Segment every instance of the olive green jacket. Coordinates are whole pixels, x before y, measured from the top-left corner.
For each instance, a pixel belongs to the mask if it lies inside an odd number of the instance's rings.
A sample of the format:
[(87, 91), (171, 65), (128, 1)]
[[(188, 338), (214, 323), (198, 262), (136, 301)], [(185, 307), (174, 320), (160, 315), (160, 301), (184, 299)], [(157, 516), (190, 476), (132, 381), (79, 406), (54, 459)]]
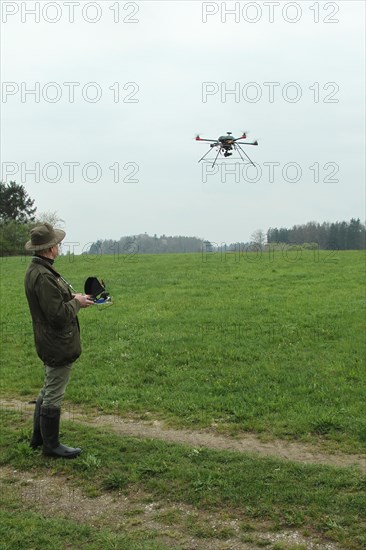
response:
[(38, 355), (47, 366), (64, 366), (75, 361), (81, 355), (80, 330), (77, 315), (80, 308), (80, 302), (74, 298), (68, 286), (54, 269), (50, 262), (45, 259), (34, 256), (28, 268), (25, 277), (25, 290), (32, 318), (35, 342)]

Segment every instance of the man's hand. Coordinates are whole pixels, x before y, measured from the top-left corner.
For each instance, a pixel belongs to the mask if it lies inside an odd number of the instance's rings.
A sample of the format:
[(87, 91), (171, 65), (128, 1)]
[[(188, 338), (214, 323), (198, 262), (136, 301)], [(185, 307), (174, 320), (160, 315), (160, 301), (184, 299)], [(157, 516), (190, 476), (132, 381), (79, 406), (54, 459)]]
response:
[(86, 308), (92, 305), (95, 305), (94, 301), (90, 299), (90, 295), (76, 294), (73, 297), (79, 301), (81, 309), (82, 308)]

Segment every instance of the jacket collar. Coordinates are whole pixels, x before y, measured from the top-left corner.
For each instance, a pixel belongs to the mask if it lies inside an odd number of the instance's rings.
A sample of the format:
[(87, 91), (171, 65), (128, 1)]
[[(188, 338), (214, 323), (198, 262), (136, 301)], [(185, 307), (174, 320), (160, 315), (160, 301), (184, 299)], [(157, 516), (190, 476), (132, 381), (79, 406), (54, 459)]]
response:
[(46, 257), (47, 256), (43, 256), (38, 254), (34, 254), (34, 256), (42, 259), (49, 263), (51, 265), (53, 265), (54, 261), (54, 259)]
[(53, 260), (49, 261), (49, 259), (44, 257), (38, 256), (33, 256), (32, 261), (33, 263), (37, 263), (42, 265), (47, 268), (58, 276), (60, 276), (58, 272), (53, 268)]

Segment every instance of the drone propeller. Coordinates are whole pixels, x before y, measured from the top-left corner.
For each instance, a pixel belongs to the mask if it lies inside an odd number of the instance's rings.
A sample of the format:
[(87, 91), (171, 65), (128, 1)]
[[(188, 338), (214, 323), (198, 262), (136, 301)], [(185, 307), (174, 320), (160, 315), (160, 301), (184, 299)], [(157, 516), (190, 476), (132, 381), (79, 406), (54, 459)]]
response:
[[(197, 141), (210, 142), (208, 143), (217, 144), (218, 142), (218, 140), (216, 139), (211, 139), (201, 138), (199, 134), (196, 134), (195, 139)], [(212, 146), (214, 146), (213, 144)]]
[(241, 135), (239, 136), (241, 137), (236, 138), (235, 141), (237, 141), (241, 139), (246, 139), (247, 137), (247, 132), (245, 131), (243, 131)]

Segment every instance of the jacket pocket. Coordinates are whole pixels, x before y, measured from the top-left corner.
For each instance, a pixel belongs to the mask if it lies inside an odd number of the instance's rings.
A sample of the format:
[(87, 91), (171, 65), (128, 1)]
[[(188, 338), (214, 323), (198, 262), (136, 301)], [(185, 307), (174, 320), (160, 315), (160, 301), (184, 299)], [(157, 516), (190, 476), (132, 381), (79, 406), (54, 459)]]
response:
[(80, 337), (77, 325), (73, 325), (67, 329), (57, 330), (46, 327), (38, 343), (37, 348), (38, 354), (45, 363), (51, 366), (60, 366), (71, 363), (77, 359), (81, 355)]

